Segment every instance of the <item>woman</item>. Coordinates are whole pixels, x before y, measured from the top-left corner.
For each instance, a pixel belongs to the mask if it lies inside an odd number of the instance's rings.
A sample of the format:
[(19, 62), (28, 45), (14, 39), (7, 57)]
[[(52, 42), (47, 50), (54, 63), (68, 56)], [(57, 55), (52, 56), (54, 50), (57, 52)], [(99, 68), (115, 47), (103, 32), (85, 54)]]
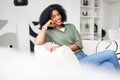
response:
[(66, 12), (65, 10), (61, 5), (57, 4), (53, 4), (49, 6), (41, 13), (39, 21), (41, 27), (41, 31), (39, 32), (35, 42), (37, 45), (41, 45), (45, 43), (46, 42), (52, 42), (58, 45), (53, 46), (51, 49), (51, 51), (53, 51), (57, 48), (63, 45), (67, 45), (73, 52), (74, 50), (74, 52), (77, 57), (79, 61), (84, 62), (85, 62), (97, 65), (103, 66), (109, 68), (107, 67), (115, 68), (119, 68), (119, 64), (116, 56), (114, 51), (111, 50), (107, 51), (100, 52), (89, 56), (85, 54), (84, 53), (82, 50), (83, 47), (82, 42), (80, 35), (77, 30), (73, 24), (64, 24), (64, 23), (67, 19)]

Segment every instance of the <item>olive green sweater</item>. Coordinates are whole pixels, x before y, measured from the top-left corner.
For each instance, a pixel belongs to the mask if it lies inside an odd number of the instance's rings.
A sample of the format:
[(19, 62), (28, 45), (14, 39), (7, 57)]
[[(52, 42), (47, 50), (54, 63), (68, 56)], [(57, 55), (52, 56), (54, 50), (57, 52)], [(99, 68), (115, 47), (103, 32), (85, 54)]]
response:
[(65, 45), (70, 46), (68, 45), (77, 44), (78, 45), (80, 49), (74, 52), (76, 53), (80, 51), (82, 51), (83, 45), (82, 44), (82, 40), (80, 35), (77, 30), (73, 24), (64, 24), (65, 30), (64, 32), (60, 30), (55, 28), (53, 29), (49, 29), (46, 31), (45, 42), (54, 42), (56, 44), (61, 45), (59, 46)]

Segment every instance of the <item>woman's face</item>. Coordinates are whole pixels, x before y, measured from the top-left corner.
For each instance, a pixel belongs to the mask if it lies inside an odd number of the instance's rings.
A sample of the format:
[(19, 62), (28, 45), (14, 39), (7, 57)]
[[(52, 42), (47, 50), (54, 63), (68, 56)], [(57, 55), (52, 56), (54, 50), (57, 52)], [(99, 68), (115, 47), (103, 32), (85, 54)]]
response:
[(53, 10), (52, 13), (51, 18), (54, 22), (55, 25), (61, 25), (62, 23), (62, 17), (58, 11), (57, 10)]

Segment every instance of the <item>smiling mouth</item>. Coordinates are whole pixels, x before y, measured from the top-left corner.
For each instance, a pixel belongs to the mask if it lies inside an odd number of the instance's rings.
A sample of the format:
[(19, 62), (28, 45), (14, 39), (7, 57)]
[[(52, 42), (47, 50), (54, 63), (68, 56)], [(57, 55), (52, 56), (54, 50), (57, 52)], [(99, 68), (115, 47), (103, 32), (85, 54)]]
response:
[(62, 23), (61, 20), (56, 21), (57, 23), (61, 24)]

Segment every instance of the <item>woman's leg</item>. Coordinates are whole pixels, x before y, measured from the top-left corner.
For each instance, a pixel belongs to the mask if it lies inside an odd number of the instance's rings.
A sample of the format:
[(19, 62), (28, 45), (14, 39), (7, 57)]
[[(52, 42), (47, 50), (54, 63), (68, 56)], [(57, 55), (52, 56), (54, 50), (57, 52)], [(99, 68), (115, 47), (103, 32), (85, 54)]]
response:
[(105, 62), (103, 63), (98, 67), (108, 69), (112, 70), (110, 69), (115, 70), (115, 68), (114, 64), (113, 64), (110, 62)]
[(109, 62), (113, 64), (115, 67), (115, 68), (119, 68), (119, 64), (117, 58), (117, 57), (114, 51), (110, 50), (106, 50), (106, 51), (99, 52), (92, 55), (87, 56), (79, 59), (79, 60), (83, 62), (90, 63), (98, 65), (100, 65), (105, 62)]
[(78, 60), (79, 60), (84, 57), (87, 56), (87, 55), (82, 52), (77, 52), (79, 53), (75, 53), (76, 56)]

